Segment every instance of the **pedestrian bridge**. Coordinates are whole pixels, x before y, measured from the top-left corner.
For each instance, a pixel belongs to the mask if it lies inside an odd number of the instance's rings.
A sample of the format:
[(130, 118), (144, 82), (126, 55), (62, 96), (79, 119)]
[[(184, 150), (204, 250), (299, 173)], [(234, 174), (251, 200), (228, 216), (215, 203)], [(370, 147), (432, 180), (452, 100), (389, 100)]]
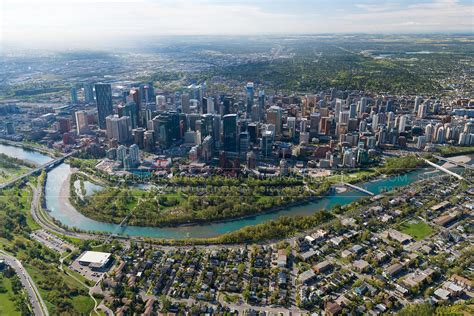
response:
[(375, 194), (361, 187), (359, 187), (355, 185), (349, 183), (343, 182), (341, 182), (341, 184), (350, 188), (366, 194), (372, 196), (376, 195)]
[(465, 178), (460, 175), (445, 168), (424, 158), (422, 158), (427, 164), (447, 174), (457, 178), (457, 179), (467, 181)]

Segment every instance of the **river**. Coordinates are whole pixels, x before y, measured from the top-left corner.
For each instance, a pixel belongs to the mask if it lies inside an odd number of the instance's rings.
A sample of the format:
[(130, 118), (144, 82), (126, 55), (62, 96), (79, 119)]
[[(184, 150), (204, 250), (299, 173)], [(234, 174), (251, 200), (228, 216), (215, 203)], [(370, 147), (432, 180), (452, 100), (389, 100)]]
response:
[[(329, 209), (336, 205), (346, 205), (366, 195), (357, 191), (350, 190), (343, 193), (335, 193), (312, 202), (278, 211), (245, 218), (210, 224), (164, 228), (131, 226), (121, 227), (117, 224), (101, 222), (88, 218), (81, 214), (69, 203), (68, 196), (69, 184), (67, 180), (72, 171), (68, 164), (63, 163), (52, 170), (48, 172), (45, 191), (46, 204), (51, 216), (69, 227), (74, 227), (84, 230), (98, 231), (135, 236), (163, 238), (169, 238), (173, 239), (191, 237), (211, 237), (236, 230), (249, 225), (254, 225), (283, 216), (309, 215), (318, 210)], [(389, 177), (375, 181), (366, 182), (358, 185), (376, 194), (409, 184), (439, 173), (430, 172), (434, 169), (421, 169), (401, 176)], [(53, 159), (40, 153), (19, 148), (0, 144), (0, 152), (21, 159), (25, 159), (42, 164)]]

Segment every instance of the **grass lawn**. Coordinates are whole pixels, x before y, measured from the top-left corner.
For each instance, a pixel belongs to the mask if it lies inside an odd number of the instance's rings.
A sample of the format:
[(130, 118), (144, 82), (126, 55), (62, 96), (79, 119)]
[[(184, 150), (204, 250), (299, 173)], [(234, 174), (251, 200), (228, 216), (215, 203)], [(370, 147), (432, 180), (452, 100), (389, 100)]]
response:
[(342, 174), (335, 174), (324, 178), (325, 180), (330, 182), (330, 183), (334, 184), (342, 182), (355, 183), (362, 181), (367, 178), (373, 176), (377, 174), (375, 170), (371, 168), (371, 169), (358, 170), (358, 171), (350, 173), (351, 172), (345, 172), (341, 175)]
[(10, 297), (14, 295), (12, 288), (11, 282), (8, 278), (4, 277), (0, 280), (0, 282), (7, 291), (6, 293), (0, 293), (0, 315), (22, 315), (16, 309), (14, 302), (12, 301)]
[(72, 275), (78, 279), (82, 282), (88, 285), (89, 286), (93, 286), (95, 283), (92, 281), (88, 279), (79, 273), (71, 269), (65, 265), (63, 263), (63, 269), (70, 275)]
[(412, 221), (408, 221), (406, 222), (405, 222), (400, 225), (400, 229), (402, 232), (407, 234), (411, 236), (417, 240), (422, 240), (433, 232), (433, 230), (430, 225), (429, 225), (422, 221), (418, 221), (414, 222)]
[(23, 166), (18, 166), (18, 168), (16, 169), (6, 169), (0, 168), (0, 183), (4, 183), (9, 181), (10, 180), (27, 172), (31, 169), (28, 168)]
[(77, 296), (72, 299), (72, 304), (75, 310), (80, 313), (83, 314), (88, 314), (92, 311), (94, 307), (94, 303), (92, 299), (88, 296)]
[[(47, 278), (42, 271), (35, 267), (30, 265), (25, 264), (25, 267), (32, 278), (37, 285), (40, 293), (44, 300), (47, 307), (50, 312), (56, 310), (55, 304), (49, 301), (48, 300), (48, 294), (50, 291), (42, 289), (38, 284), (40, 280)], [(81, 314), (88, 314), (94, 308), (94, 303), (92, 299), (87, 295), (78, 295), (70, 298), (73, 306), (74, 310)], [(63, 273), (59, 272), (58, 273), (67, 284), (74, 288), (83, 288), (82, 285), (72, 278)]]

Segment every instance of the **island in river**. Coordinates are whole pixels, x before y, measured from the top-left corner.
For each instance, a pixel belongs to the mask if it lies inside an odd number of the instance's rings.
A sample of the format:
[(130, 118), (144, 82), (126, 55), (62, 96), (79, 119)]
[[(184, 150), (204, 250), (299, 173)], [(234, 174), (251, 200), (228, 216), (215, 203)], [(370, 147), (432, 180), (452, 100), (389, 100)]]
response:
[(382, 166), (375, 168), (363, 170), (352, 174), (346, 173), (344, 177), (333, 176), (314, 178), (309, 177), (305, 178), (296, 176), (286, 177), (258, 178), (251, 176), (243, 176), (231, 178), (222, 176), (198, 177), (175, 177), (166, 180), (165, 185), (152, 186), (148, 191), (137, 187), (109, 185), (100, 190), (96, 190), (93, 194), (84, 194), (83, 187), (87, 176), (81, 173), (74, 173), (70, 179), (71, 191), (70, 203), (80, 212), (87, 217), (103, 222), (119, 224), (125, 219), (128, 225), (139, 226), (168, 227), (211, 223), (257, 215), (309, 202), (329, 194), (333, 184), (343, 181), (348, 182), (354, 182), (370, 179), (381, 174), (396, 174), (405, 172), (421, 166), (423, 162), (413, 157), (388, 158)]
[[(126, 217), (128, 225), (161, 227), (216, 222), (243, 217), (271, 211), (281, 208), (303, 203), (328, 194), (331, 187), (331, 182), (322, 180), (305, 182), (302, 178), (284, 177), (279, 177), (263, 179), (249, 177), (228, 178), (220, 176), (213, 176), (208, 178), (198, 177), (178, 177), (168, 182), (166, 187), (160, 186), (152, 187), (147, 190), (135, 187), (121, 187), (109, 186), (90, 194), (82, 194), (81, 190), (77, 190), (77, 182), (85, 180), (83, 175), (76, 173), (71, 176), (70, 184), (74, 185), (74, 189), (70, 190), (70, 200), (76, 209), (88, 217), (100, 221), (119, 224)], [(84, 185), (80, 183), (79, 188)]]

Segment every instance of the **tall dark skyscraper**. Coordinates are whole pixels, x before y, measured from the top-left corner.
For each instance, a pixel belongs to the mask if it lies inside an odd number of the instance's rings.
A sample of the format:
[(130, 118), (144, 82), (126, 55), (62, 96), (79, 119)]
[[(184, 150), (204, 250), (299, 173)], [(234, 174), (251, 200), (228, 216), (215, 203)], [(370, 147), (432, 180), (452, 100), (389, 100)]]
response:
[(208, 113), (201, 116), (201, 136), (203, 139), (207, 136), (212, 136), (213, 145), (213, 149), (218, 149), (220, 145), (220, 126), (221, 120), (219, 115), (217, 115)]
[(224, 150), (230, 152), (237, 152), (237, 134), (238, 130), (237, 123), (237, 115), (235, 114), (228, 114), (223, 117), (223, 126), (224, 146)]
[(223, 101), (223, 107), (224, 109), (223, 114), (226, 115), (231, 113), (231, 109), (233, 105), (233, 98), (229, 96), (224, 96)]
[(140, 89), (132, 88), (129, 93), (127, 99), (129, 103), (131, 101), (135, 103), (135, 112), (136, 110), (135, 116), (140, 124), (139, 125), (141, 124), (140, 113), (141, 109), (143, 108), (142, 105), (142, 101)]
[(131, 102), (128, 102), (124, 105), (119, 105), (118, 107), (118, 111), (119, 117), (127, 116), (130, 117), (131, 123), (131, 127), (133, 128), (137, 128), (138, 124), (138, 118), (136, 115), (136, 103), (133, 101), (129, 101)]
[(168, 111), (161, 113), (153, 119), (153, 125), (156, 136), (158, 141), (162, 147), (166, 148), (170, 147), (172, 143), (180, 139), (180, 120), (179, 113), (172, 111)]
[(95, 84), (96, 101), (98, 113), (98, 121), (100, 129), (106, 129), (106, 117), (113, 114), (112, 95), (111, 84)]
[(253, 106), (254, 102), (253, 103), (254, 93), (254, 86), (253, 82), (249, 82), (246, 87), (247, 93), (247, 108), (246, 108), (248, 116), (249, 118), (251, 115)]
[(84, 86), (84, 99), (85, 103), (93, 103), (94, 101), (94, 95), (93, 84), (89, 83), (85, 83)]
[(77, 89), (76, 87), (72, 87), (70, 91), (71, 93), (71, 104), (73, 105), (77, 105), (78, 102)]
[(262, 90), (260, 90), (258, 96), (258, 115), (259, 121), (263, 120), (265, 109), (265, 92)]

